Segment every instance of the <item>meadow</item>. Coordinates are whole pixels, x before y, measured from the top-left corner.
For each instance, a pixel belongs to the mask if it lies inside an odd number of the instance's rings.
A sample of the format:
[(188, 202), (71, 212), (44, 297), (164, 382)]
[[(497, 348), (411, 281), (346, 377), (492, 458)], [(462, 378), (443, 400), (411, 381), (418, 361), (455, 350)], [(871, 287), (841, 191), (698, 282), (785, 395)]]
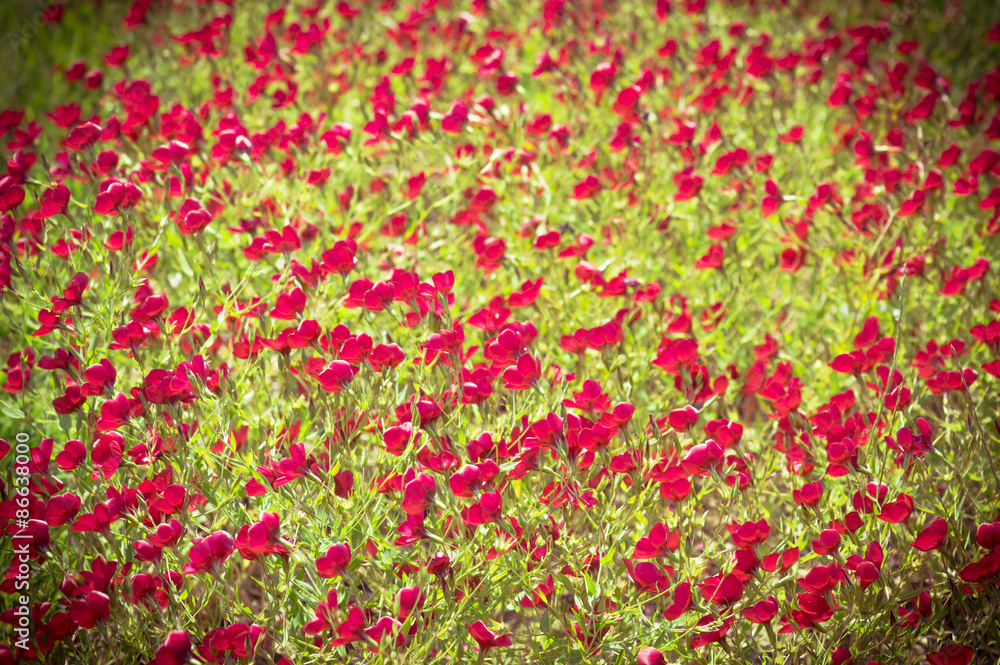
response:
[(329, 663), (969, 665), (1000, 661), (1000, 276), (1000, 5), (991, 2), (778, 0), (419, 0), (170, 0), (15, 2), (0, 7), (1, 51), (10, 71), (0, 93), (0, 525), (6, 535), (0, 553), (0, 662), (303, 665)]

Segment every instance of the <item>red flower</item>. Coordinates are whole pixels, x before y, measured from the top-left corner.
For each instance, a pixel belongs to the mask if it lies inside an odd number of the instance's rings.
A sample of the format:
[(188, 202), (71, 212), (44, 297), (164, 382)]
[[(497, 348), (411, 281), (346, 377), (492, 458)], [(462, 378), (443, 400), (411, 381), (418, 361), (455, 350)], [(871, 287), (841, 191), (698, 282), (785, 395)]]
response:
[(56, 455), (55, 460), (61, 470), (72, 470), (78, 467), (86, 457), (87, 452), (83, 443), (78, 440), (68, 440), (62, 452)]
[(805, 247), (799, 246), (798, 249), (788, 247), (782, 253), (780, 259), (780, 269), (787, 272), (796, 272), (804, 265), (807, 253)]
[(603, 189), (603, 186), (597, 177), (593, 175), (588, 175), (584, 181), (575, 185), (573, 189), (572, 199), (577, 200), (582, 200), (591, 198)]
[(352, 381), (358, 369), (344, 360), (335, 360), (330, 362), (326, 369), (320, 372), (316, 377), (324, 391), (328, 393), (339, 393), (343, 387)]
[(937, 651), (929, 653), (926, 656), (930, 665), (969, 665), (976, 652), (970, 647), (952, 643)]
[(540, 377), (540, 365), (539, 361), (529, 354), (524, 354), (519, 357), (515, 366), (505, 369), (502, 376), (504, 381), (504, 387), (509, 390), (516, 391), (528, 390), (537, 382)]
[(821, 532), (820, 538), (812, 540), (813, 551), (817, 554), (822, 555), (827, 555), (832, 554), (837, 551), (840, 545), (841, 539), (840, 533), (834, 529), (828, 529)]
[(235, 540), (235, 545), (237, 549), (244, 558), (250, 560), (257, 560), (259, 555), (277, 554), (282, 555), (288, 554), (288, 549), (280, 543), (280, 519), (276, 512), (263, 512), (259, 521), (251, 525), (246, 525), (241, 528)]
[(471, 506), (464, 513), (463, 517), (466, 523), (470, 525), (478, 525), (489, 524), (497, 521), (501, 519), (502, 503), (500, 492), (487, 492), (482, 494), (480, 500)]
[(280, 320), (294, 320), (304, 310), (306, 303), (306, 296), (302, 289), (297, 287), (288, 292), (278, 295), (275, 306), (269, 311), (269, 317)]
[(862, 589), (877, 581), (879, 574), (879, 567), (870, 561), (866, 560), (858, 564), (855, 570), (855, 574)]
[(42, 219), (47, 219), (66, 212), (69, 201), (71, 196), (69, 188), (62, 184), (45, 190), (41, 198), (38, 218)]
[(349, 543), (331, 545), (325, 555), (316, 560), (317, 569), (320, 577), (325, 578), (344, 577), (352, 557)]
[(793, 500), (797, 505), (801, 505), (807, 507), (815, 507), (819, 502), (823, 495), (823, 488), (820, 480), (815, 482), (806, 484), (800, 489), (796, 489), (792, 491)]
[(481, 619), (473, 624), (466, 624), (470, 634), (478, 644), (478, 649), (484, 653), (495, 647), (505, 647), (513, 645), (509, 634), (499, 635), (488, 629)]
[(766, 519), (762, 519), (756, 522), (748, 521), (740, 525), (728, 524), (725, 526), (730, 533), (735, 546), (739, 548), (751, 548), (764, 543), (768, 537), (770, 532), (770, 527)]
[(422, 473), (415, 473), (412, 469), (408, 469), (404, 475), (402, 509), (410, 516), (421, 515), (433, 500), (436, 492), (436, 484), (433, 477)]
[(362, 638), (365, 633), (366, 625), (364, 612), (359, 607), (351, 607), (345, 620), (340, 623), (335, 630), (336, 638), (329, 644), (332, 646), (343, 646), (354, 642)]
[(554, 596), (555, 590), (554, 578), (550, 573), (546, 581), (540, 584), (527, 596), (522, 599), (520, 604), (523, 608), (540, 607), (545, 607)]
[(779, 141), (783, 143), (795, 144), (800, 142), (804, 134), (804, 128), (798, 125), (793, 127), (786, 133), (779, 136)]
[(476, 267), (488, 274), (496, 270), (502, 262), (506, 251), (506, 243), (501, 239), (480, 235), (475, 238), (474, 244), (474, 248), (476, 256)]
[(717, 619), (710, 614), (703, 617), (698, 623), (698, 633), (692, 638), (691, 645), (691, 649), (698, 649), (704, 646), (721, 641), (728, 632), (733, 623), (733, 619), (730, 616), (722, 619)]
[(148, 537), (149, 542), (153, 545), (161, 548), (166, 547), (175, 547), (178, 543), (185, 530), (184, 526), (175, 518), (168, 523), (163, 523), (158, 525), (154, 533)]
[(668, 590), (670, 585), (668, 576), (663, 573), (655, 564), (645, 561), (634, 564), (627, 558), (624, 563), (628, 574), (635, 585), (636, 589), (642, 592), (656, 594), (664, 593)]
[(364, 308), (372, 312), (380, 312), (390, 306), (396, 296), (395, 287), (390, 283), (381, 281), (373, 284), (369, 290), (364, 295), (362, 300)]
[(709, 476), (713, 472), (721, 472), (724, 460), (724, 450), (714, 439), (709, 439), (704, 442), (691, 447), (681, 462), (685, 471), (692, 475)]
[(483, 483), (481, 477), (480, 471), (478, 467), (474, 465), (465, 465), (460, 470), (453, 474), (449, 480), (449, 485), (453, 494), (458, 497), (472, 497), (474, 492), (477, 493)]
[(110, 599), (106, 594), (96, 591), (91, 591), (84, 599), (73, 601), (67, 609), (70, 617), (78, 627), (90, 629), (95, 627), (98, 623), (106, 620), (110, 615)]
[(667, 665), (666, 660), (660, 652), (654, 648), (650, 647), (644, 647), (639, 650), (636, 659), (638, 665)]
[(396, 594), (395, 605), (397, 608), (397, 618), (401, 621), (405, 621), (409, 616), (422, 608), (425, 601), (425, 597), (419, 586), (401, 588)]
[(667, 420), (673, 430), (680, 432), (687, 432), (697, 421), (700, 413), (693, 407), (689, 405), (681, 409), (671, 411), (668, 415)]
[(718, 605), (730, 606), (736, 603), (743, 597), (744, 585), (736, 575), (730, 574), (723, 577), (717, 576), (710, 577), (703, 581), (699, 587), (704, 599)]
[(674, 589), (673, 603), (663, 612), (663, 617), (670, 621), (676, 620), (686, 612), (690, 606), (691, 598), (691, 585), (687, 582), (683, 582)]
[(948, 533), (948, 526), (947, 521), (943, 518), (939, 518), (935, 520), (919, 534), (912, 544), (912, 547), (921, 551), (930, 551), (938, 548)]
[(213, 217), (211, 213), (203, 208), (200, 202), (192, 198), (187, 198), (174, 216), (174, 220), (182, 234), (189, 235), (194, 234), (204, 229), (213, 221)]
[(798, 580), (799, 585), (808, 592), (820, 594), (830, 590), (834, 588), (838, 582), (843, 582), (845, 578), (842, 569), (836, 564), (831, 564), (828, 566), (815, 566), (807, 572), (804, 578)]
[(884, 502), (888, 492), (888, 486), (883, 483), (877, 485), (873, 482), (866, 484), (866, 493), (863, 497), (860, 492), (856, 492), (853, 496), (852, 501), (855, 510), (868, 514), (874, 512), (875, 502), (876, 498), (879, 503)]
[(206, 633), (201, 645), (197, 648), (198, 654), (208, 662), (228, 661), (227, 652), (234, 658), (249, 658), (253, 656), (257, 644), (266, 631), (261, 627), (255, 624), (234, 623), (229, 626), (217, 628)]
[(336, 242), (332, 248), (326, 251), (322, 255), (323, 270), (329, 274), (334, 273), (344, 275), (348, 274), (356, 266), (357, 262), (355, 255), (357, 251), (357, 246), (354, 240), (349, 238), (349, 239)]
[(95, 396), (104, 394), (104, 392), (113, 388), (117, 375), (115, 367), (106, 359), (102, 359), (98, 364), (92, 365), (84, 371), (84, 378), (87, 383), (81, 387), (81, 394), (87, 396)]
[(741, 613), (748, 621), (759, 624), (768, 623), (772, 620), (777, 613), (779, 606), (777, 600), (772, 596), (758, 602), (752, 606), (741, 611)]
[(703, 185), (704, 181), (701, 176), (693, 173), (693, 167), (689, 167), (683, 171), (674, 175), (674, 181), (678, 189), (674, 196), (674, 202), (681, 202), (689, 200), (698, 196)]
[(314, 611), (314, 619), (306, 623), (303, 627), (303, 633), (306, 635), (316, 635), (332, 628), (332, 614), (338, 607), (338, 596), (335, 589), (331, 589), (327, 595), (326, 600), (320, 602)]
[(666, 556), (668, 552), (676, 551), (680, 546), (680, 534), (676, 531), (672, 531), (662, 523), (657, 523), (650, 531), (648, 536), (639, 539), (631, 556), (636, 559), (649, 559)]
[(896, 501), (884, 504), (877, 518), (888, 523), (900, 523), (906, 521), (910, 515), (914, 507), (914, 503), (912, 498), (905, 494), (900, 494)]
[(420, 441), (421, 434), (418, 431), (415, 439), (413, 435), (413, 425), (408, 422), (388, 428), (383, 434), (383, 441), (386, 451), (393, 455), (398, 457), (404, 453), (411, 440), (416, 444)]
[(235, 542), (232, 536), (224, 531), (217, 531), (204, 538), (195, 538), (189, 553), (189, 563), (184, 566), (181, 572), (185, 574), (192, 574), (204, 572), (216, 572), (232, 553), (235, 546)]
[(409, 178), (407, 182), (407, 189), (404, 195), (407, 200), (412, 200), (418, 197), (426, 182), (426, 178), (424, 172), (421, 172), (416, 175)]
[(172, 631), (166, 638), (160, 647), (156, 651), (155, 656), (149, 665), (184, 665), (190, 661), (192, 656), (192, 645), (189, 637), (186, 631)]
[(515, 93), (518, 82), (517, 74), (509, 72), (499, 76), (497, 82), (497, 92), (502, 96), (508, 96)]
[(985, 549), (994, 551), (1000, 548), (1000, 520), (992, 523), (982, 523), (977, 529), (975, 536), (978, 545)]
[(719, 244), (712, 244), (709, 248), (707, 253), (696, 261), (695, 268), (700, 270), (721, 269), (725, 256), (725, 250), (723, 246)]
[(448, 111), (442, 120), (441, 126), (443, 131), (447, 133), (460, 133), (468, 119), (468, 106), (463, 100), (455, 100), (452, 104)]

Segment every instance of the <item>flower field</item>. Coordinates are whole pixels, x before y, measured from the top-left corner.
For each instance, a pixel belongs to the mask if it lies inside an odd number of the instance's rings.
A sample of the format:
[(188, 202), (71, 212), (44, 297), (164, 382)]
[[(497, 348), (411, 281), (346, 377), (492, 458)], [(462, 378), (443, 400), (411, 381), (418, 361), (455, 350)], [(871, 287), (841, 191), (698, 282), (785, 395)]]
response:
[(0, 12), (9, 77), (0, 86), (0, 480), (0, 663), (245, 663), (283, 665), (363, 663), (958, 665), (1000, 663), (1000, 5), (936, 0), (895, 2), (647, 0), (266, 0), (5, 3)]

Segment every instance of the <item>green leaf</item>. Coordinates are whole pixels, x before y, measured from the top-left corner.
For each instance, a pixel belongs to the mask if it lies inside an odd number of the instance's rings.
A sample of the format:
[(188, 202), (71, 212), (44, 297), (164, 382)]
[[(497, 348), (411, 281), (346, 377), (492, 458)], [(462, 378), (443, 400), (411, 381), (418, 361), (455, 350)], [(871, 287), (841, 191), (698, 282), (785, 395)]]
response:
[(12, 419), (20, 420), (25, 418), (25, 413), (18, 407), (3, 400), (0, 400), (0, 410), (3, 414)]

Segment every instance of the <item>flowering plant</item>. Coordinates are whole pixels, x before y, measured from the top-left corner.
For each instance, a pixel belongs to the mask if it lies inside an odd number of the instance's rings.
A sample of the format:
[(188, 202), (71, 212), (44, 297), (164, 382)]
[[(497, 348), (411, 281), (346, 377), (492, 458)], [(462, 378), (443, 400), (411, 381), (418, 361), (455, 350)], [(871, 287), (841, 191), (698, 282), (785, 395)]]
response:
[[(630, 663), (983, 663), (997, 660), (1000, 565), (1000, 305), (994, 261), (1000, 251), (1000, 14), (995, 6), (948, 38), (927, 3), (708, 2), (704, 0), (478, 1), (203, 2), (139, 0), (46, 6), (34, 35), (11, 40), (23, 60), (0, 107), (0, 325), (2, 354), (0, 528), (4, 530), (0, 662), (261, 663), (423, 662)], [(59, 74), (49, 86), (26, 87), (51, 69)], [(963, 10), (947, 2), (955, 26)]]

